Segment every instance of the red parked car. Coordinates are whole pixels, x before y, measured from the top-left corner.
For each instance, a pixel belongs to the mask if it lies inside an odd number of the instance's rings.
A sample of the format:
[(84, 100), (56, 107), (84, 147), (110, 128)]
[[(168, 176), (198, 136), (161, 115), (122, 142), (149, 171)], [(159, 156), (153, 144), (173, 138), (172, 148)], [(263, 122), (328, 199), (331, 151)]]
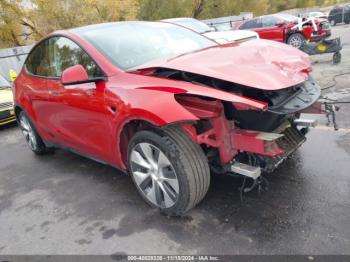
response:
[(37, 43), (28, 56), (21, 72), (15, 82), (14, 92), (15, 102), (15, 112), (26, 141), (32, 151), (38, 154), (46, 153), (50, 148), (62, 147), (115, 167), (130, 175), (144, 200), (169, 215), (181, 215), (201, 201), (209, 188), (210, 172), (226, 174), (236, 173), (250, 178), (257, 183), (261, 180), (261, 172), (271, 172), (304, 142), (307, 129), (313, 123), (299, 118), (301, 113), (315, 107), (320, 94), (320, 89), (310, 76), (311, 64), (308, 56), (295, 48), (268, 40), (258, 40), (220, 45), (188, 29), (167, 23), (155, 22), (122, 22), (95, 25), (56, 32)]
[(258, 17), (248, 20), (244, 20), (236, 23), (233, 27), (234, 30), (241, 29), (247, 29), (255, 31), (259, 34), (260, 38), (272, 40), (286, 43), (291, 45), (299, 49), (304, 40), (309, 40), (314, 41), (322, 39), (331, 36), (331, 29), (328, 20), (320, 18), (315, 19), (315, 23), (318, 31), (315, 31), (311, 23), (304, 24), (302, 32), (296, 26), (298, 22), (298, 17), (292, 15), (286, 14), (276, 14), (274, 15), (270, 15)]

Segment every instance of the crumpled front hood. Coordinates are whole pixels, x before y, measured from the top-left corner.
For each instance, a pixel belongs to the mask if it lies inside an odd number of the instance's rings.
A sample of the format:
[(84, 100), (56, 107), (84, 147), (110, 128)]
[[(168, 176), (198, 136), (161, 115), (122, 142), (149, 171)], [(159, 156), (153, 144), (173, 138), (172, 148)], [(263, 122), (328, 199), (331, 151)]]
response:
[(308, 55), (288, 45), (268, 40), (258, 40), (253, 40), (241, 43), (234, 43), (216, 46), (186, 54), (168, 59), (154, 61), (131, 69), (136, 70), (151, 68), (168, 68), (211, 77), (235, 83), (246, 86), (267, 90), (276, 90), (294, 86), (303, 82), (308, 79), (308, 73), (311, 69), (311, 63)]

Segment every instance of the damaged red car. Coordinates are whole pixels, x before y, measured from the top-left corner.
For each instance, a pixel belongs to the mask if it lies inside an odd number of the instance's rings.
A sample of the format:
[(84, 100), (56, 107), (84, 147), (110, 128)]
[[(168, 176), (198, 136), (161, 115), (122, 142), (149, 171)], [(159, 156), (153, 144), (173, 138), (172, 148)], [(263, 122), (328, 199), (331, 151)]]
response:
[(167, 23), (155, 22), (120, 22), (95, 25), (56, 32), (41, 40), (31, 51), (20, 74), (16, 80), (14, 90), (16, 115), (26, 141), (32, 151), (38, 154), (46, 153), (52, 148), (61, 147), (113, 166), (129, 174), (145, 201), (169, 215), (182, 215), (201, 201), (206, 194), (210, 183), (210, 172), (217, 174), (238, 174), (255, 182), (260, 180), (263, 172), (271, 172), (303, 143), (309, 127), (315, 125), (313, 121), (300, 118), (301, 113), (312, 112), (320, 95), (320, 88), (310, 76), (311, 66), (308, 56), (295, 48), (284, 44), (267, 40), (258, 40), (220, 45), (188, 29)]
[(315, 19), (315, 28), (311, 21), (305, 21), (302, 26), (302, 30), (299, 30), (297, 26), (298, 22), (298, 17), (289, 14), (280, 13), (276, 14), (258, 17), (248, 20), (243, 20), (238, 22), (233, 25), (233, 30), (253, 30), (259, 34), (260, 38), (272, 40), (286, 43), (293, 46), (293, 47), (300, 48), (302, 44), (305, 40), (316, 41), (326, 38), (331, 36), (331, 28), (327, 19), (321, 18)]

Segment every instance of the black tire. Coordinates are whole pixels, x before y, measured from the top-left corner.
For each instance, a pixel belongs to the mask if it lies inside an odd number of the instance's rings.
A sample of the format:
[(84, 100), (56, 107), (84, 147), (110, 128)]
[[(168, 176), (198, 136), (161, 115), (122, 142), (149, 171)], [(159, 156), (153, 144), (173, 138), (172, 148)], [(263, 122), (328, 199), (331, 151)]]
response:
[(302, 45), (305, 40), (305, 37), (300, 33), (294, 33), (290, 35), (287, 40), (287, 44), (299, 49), (300, 49)]
[(339, 64), (341, 61), (341, 53), (340, 52), (336, 52), (335, 54), (334, 52), (333, 59), (333, 64)]
[[(41, 155), (46, 153), (49, 151), (47, 147), (45, 145), (38, 133), (34, 125), (31, 120), (28, 116), (24, 111), (21, 111), (18, 116), (18, 119), (19, 125), (22, 131), (25, 138), (27, 144), (32, 151), (36, 154)], [(24, 124), (25, 120), (28, 126), (29, 127), (25, 127)], [(29, 132), (33, 132), (31, 133), (29, 135)]]
[[(134, 183), (143, 199), (152, 206), (158, 208), (163, 214), (171, 216), (179, 216), (183, 215), (201, 201), (207, 193), (210, 182), (210, 173), (207, 159), (201, 147), (190, 139), (179, 127), (173, 126), (169, 126), (158, 130), (145, 130), (137, 132), (132, 138), (128, 146), (128, 161), (129, 171)], [(176, 200), (172, 207), (165, 207), (160, 205), (156, 205), (147, 198), (146, 194), (136, 182), (133, 173), (132, 168), (131, 153), (141, 143), (147, 143), (159, 149), (167, 157), (175, 171), (178, 183), (178, 192)], [(152, 181), (150, 188), (154, 185)]]

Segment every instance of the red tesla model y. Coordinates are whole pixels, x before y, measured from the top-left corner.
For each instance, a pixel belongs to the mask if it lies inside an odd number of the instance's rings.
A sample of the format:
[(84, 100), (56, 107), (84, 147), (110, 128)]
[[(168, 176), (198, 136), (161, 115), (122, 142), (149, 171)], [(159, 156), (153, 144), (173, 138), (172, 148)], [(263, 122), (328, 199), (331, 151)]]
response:
[(300, 118), (300, 112), (308, 113), (313, 108), (320, 94), (320, 88), (309, 75), (311, 68), (309, 56), (290, 46), (267, 40), (258, 40), (220, 45), (186, 28), (162, 22), (121, 22), (94, 25), (53, 33), (36, 44), (31, 51), (20, 74), (16, 80), (14, 90), (16, 115), (26, 141), (32, 151), (41, 155), (51, 148), (61, 147), (113, 166), (129, 174), (144, 200), (169, 215), (182, 215), (202, 200), (210, 185), (210, 172), (225, 174), (237, 173), (255, 182), (260, 180), (263, 172), (271, 172), (304, 142), (308, 127), (314, 123)]

